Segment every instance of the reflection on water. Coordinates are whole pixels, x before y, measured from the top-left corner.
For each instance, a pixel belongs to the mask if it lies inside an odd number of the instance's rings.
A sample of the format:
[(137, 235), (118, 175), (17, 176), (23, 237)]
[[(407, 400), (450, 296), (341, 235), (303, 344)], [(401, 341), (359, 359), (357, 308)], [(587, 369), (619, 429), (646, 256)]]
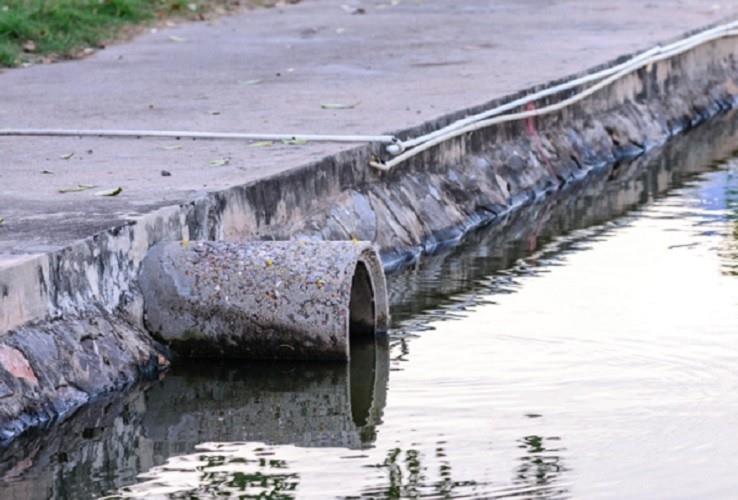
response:
[(431, 257), (390, 279), (394, 324), (388, 340), (355, 346), (351, 365), (210, 365), (198, 362), (177, 367), (163, 380), (87, 408), (61, 426), (17, 442), (0, 457), (0, 498), (85, 498), (108, 494), (120, 497), (208, 498), (224, 497), (313, 498), (534, 498), (715, 498), (733, 495), (738, 397), (738, 160), (729, 153), (738, 146), (738, 119), (731, 116), (696, 130), (656, 154), (593, 173), (587, 182), (527, 208), (471, 236), (463, 245)]
[[(658, 199), (669, 190), (682, 185), (701, 173), (720, 170), (717, 181), (703, 185), (709, 192), (698, 194), (705, 210), (700, 216), (707, 219), (733, 220), (735, 231), (725, 239), (725, 248), (721, 250), (722, 264), (729, 272), (735, 272), (738, 260), (738, 188), (735, 169), (725, 167), (736, 163), (732, 156), (738, 148), (738, 116), (734, 114), (697, 129), (650, 154), (605, 170), (591, 173), (585, 183), (571, 185), (553, 197), (512, 214), (499, 223), (472, 234), (461, 245), (446, 252), (428, 257), (415, 269), (392, 277), (390, 282), (393, 319), (404, 326), (414, 317), (411, 329), (423, 329), (429, 318), (440, 319), (454, 310), (462, 311), (471, 304), (492, 299), (489, 295), (512, 293), (517, 289), (515, 277), (546, 272), (545, 266), (556, 265), (564, 253), (586, 247), (596, 242), (601, 234), (628, 222), (618, 218), (643, 205)], [(474, 292), (470, 298), (463, 292)]]
[(132, 486), (123, 488), (117, 498), (127, 497), (176, 495), (178, 497), (189, 498), (194, 494), (206, 498), (241, 497), (246, 494), (252, 498), (291, 498), (298, 487), (300, 478), (299, 474), (290, 471), (285, 461), (275, 457), (273, 452), (269, 451), (261, 445), (237, 442), (228, 444), (218, 443), (198, 445), (196, 453), (171, 457), (164, 465), (154, 467), (139, 477), (141, 481)]
[(566, 450), (557, 446), (561, 438), (555, 437), (543, 437), (535, 435), (530, 435), (520, 440), (518, 447), (527, 453), (520, 458), (520, 464), (516, 470), (516, 476), (514, 483), (520, 490), (534, 493), (538, 496), (553, 497), (564, 496), (568, 491), (565, 487), (561, 487), (559, 483), (559, 477), (565, 470), (560, 454)]
[(715, 199), (719, 200), (724, 199), (728, 218), (732, 218), (734, 222), (732, 234), (729, 234), (726, 238), (720, 252), (724, 272), (729, 275), (738, 276), (738, 178), (738, 173), (733, 170), (727, 173), (727, 180), (724, 187), (725, 191), (722, 197), (718, 192)]
[[(255, 448), (252, 458), (226, 458), (221, 450), (202, 449), (201, 443), (216, 442), (253, 441), (270, 444), (361, 449), (371, 445), (382, 417), (388, 374), (387, 338), (352, 346), (352, 369), (343, 364), (251, 363), (247, 364), (194, 362), (176, 367), (162, 380), (122, 397), (112, 398), (88, 407), (50, 433), (41, 432), (14, 443), (0, 456), (0, 498), (94, 498), (134, 482), (139, 473), (165, 465), (170, 457), (197, 451), (194, 484), (204, 480), (208, 491), (249, 490), (255, 485), (272, 492), (294, 490), (298, 475), (284, 471), (285, 465), (271, 453)], [(187, 484), (185, 475), (178, 469), (174, 474), (176, 487), (166, 489), (166, 475), (155, 480), (158, 489), (177, 491)], [(225, 463), (239, 463), (239, 469), (232, 474), (225, 471)]]
[[(214, 366), (204, 361), (182, 366), (148, 391), (142, 425), (146, 436), (153, 444), (152, 459), (157, 465), (170, 456), (190, 451), (202, 442), (257, 441), (279, 444), (289, 443), (301, 446), (328, 446), (358, 449), (371, 445), (375, 435), (375, 427), (381, 417), (387, 380), (387, 364), (386, 347), (380, 342), (355, 348), (352, 353), (356, 361), (351, 371), (344, 364), (255, 364)], [(354, 372), (357, 367), (361, 369), (361, 373)]]

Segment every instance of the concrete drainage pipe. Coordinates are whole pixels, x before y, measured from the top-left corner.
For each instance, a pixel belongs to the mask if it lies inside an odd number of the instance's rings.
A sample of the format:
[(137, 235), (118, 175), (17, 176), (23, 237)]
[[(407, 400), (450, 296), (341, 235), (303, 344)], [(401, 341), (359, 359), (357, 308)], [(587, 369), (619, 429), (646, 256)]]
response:
[(389, 319), (386, 283), (380, 259), (369, 242), (285, 241), (258, 241), (241, 243), (196, 241), (160, 243), (152, 248), (144, 260), (139, 281), (144, 297), (145, 323), (149, 331), (179, 354), (190, 357), (270, 359), (349, 360), (351, 340), (386, 331)]

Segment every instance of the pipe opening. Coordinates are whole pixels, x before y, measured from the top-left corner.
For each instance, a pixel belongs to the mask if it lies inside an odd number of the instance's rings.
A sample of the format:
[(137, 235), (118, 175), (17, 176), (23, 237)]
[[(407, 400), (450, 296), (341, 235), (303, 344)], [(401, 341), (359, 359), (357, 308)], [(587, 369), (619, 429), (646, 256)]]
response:
[(350, 343), (361, 338), (373, 338), (376, 330), (375, 301), (374, 290), (369, 272), (365, 264), (360, 261), (356, 266), (352, 280), (349, 308), (350, 312), (349, 331), (349, 339)]

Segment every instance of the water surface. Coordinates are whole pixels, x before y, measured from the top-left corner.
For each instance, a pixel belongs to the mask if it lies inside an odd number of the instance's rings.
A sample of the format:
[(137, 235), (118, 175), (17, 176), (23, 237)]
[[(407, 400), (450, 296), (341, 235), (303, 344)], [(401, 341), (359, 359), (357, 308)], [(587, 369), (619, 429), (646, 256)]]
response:
[(463, 245), (426, 259), (390, 279), (394, 321), (390, 335), (374, 344), (356, 346), (352, 365), (210, 363), (203, 361), (177, 367), (162, 380), (87, 408), (61, 426), (16, 442), (0, 463), (4, 498), (81, 498), (101, 495), (188, 498), (271, 496), (275, 498), (383, 498), (388, 497), (475, 498), (731, 498), (738, 488), (738, 281), (738, 159), (728, 153), (738, 146), (735, 118), (727, 118), (692, 132), (656, 154), (593, 173), (588, 180), (472, 235)]

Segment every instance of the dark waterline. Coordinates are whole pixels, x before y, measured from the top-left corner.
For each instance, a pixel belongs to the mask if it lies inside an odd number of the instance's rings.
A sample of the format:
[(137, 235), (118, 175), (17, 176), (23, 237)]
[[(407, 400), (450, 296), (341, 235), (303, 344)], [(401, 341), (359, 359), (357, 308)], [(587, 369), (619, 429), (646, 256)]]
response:
[(584, 182), (470, 236), (461, 246), (422, 260), (417, 267), (390, 277), (394, 324), (388, 339), (355, 347), (352, 365), (195, 363), (177, 366), (161, 380), (86, 407), (68, 421), (15, 442), (0, 456), (0, 498), (90, 498), (107, 494), (175, 497), (266, 494), (307, 497), (649, 497), (729, 497), (738, 485), (731, 473), (738, 462), (738, 439), (733, 438), (738, 419), (738, 162), (730, 154), (738, 145), (738, 120), (730, 115), (695, 130), (652, 155), (594, 173)]

